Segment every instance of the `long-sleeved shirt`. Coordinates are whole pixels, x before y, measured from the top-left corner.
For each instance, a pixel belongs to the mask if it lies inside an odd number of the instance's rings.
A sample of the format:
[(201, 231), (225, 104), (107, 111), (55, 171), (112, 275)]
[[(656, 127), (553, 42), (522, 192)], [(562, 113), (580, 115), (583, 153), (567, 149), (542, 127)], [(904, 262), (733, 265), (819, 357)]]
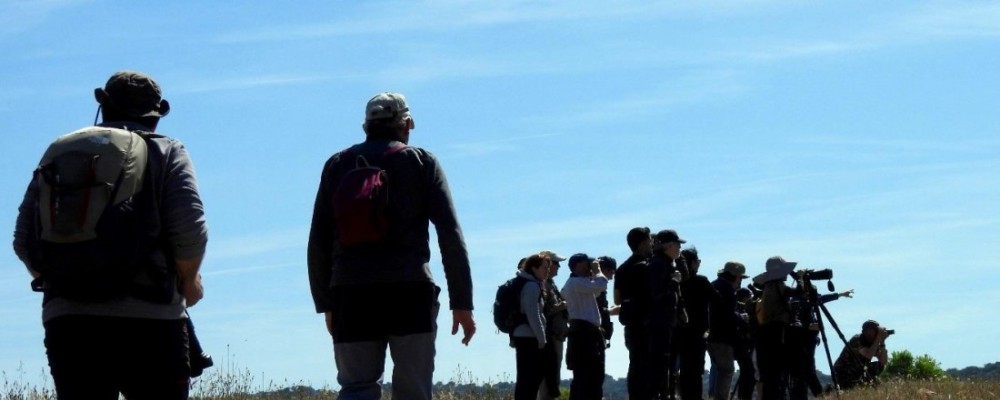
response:
[(378, 162), (387, 149), (401, 143), (395, 141), (371, 139), (351, 147), (351, 153), (362, 155), (386, 171), (389, 181), (389, 237), (393, 238), (387, 246), (372, 250), (340, 247), (336, 222), (331, 201), (343, 174), (356, 167), (356, 159), (346, 156), (346, 152), (338, 152), (329, 159), (324, 166), (315, 203), (308, 247), (308, 267), (311, 290), (316, 312), (322, 312), (334, 309), (330, 290), (335, 286), (409, 282), (434, 282), (430, 271), (429, 222), (435, 226), (447, 283), (451, 309), (472, 310), (472, 281), (467, 252), (444, 172), (436, 158), (426, 150), (411, 146)]
[(543, 312), (543, 300), (541, 294), (541, 287), (542, 283), (534, 276), (524, 271), (519, 271), (518, 276), (528, 280), (522, 287), (520, 295), (520, 311), (526, 316), (527, 322), (521, 324), (513, 329), (512, 336), (517, 337), (533, 337), (538, 341), (540, 349), (546, 345), (546, 319)]
[[(207, 226), (203, 206), (198, 189), (193, 164), (183, 144), (175, 139), (154, 135), (146, 135), (141, 132), (149, 129), (139, 124), (124, 122), (106, 122), (98, 126), (131, 130), (148, 137), (147, 142), (148, 153), (147, 176), (153, 179), (150, 186), (159, 205), (158, 211), (160, 219), (159, 236), (164, 246), (155, 249), (149, 256), (150, 264), (169, 276), (175, 276), (172, 260), (194, 260), (203, 257), (207, 244)], [(186, 316), (183, 298), (175, 292), (169, 304), (160, 304), (129, 297), (107, 302), (89, 303), (73, 301), (58, 297), (45, 299), (43, 309), (43, 322), (62, 315), (87, 315), (163, 319), (178, 319)], [(30, 269), (29, 242), (34, 235), (33, 228), (34, 209), (38, 198), (37, 184), (33, 181), (29, 185), (19, 209), (15, 230), (13, 248), (19, 257)]]
[(597, 302), (597, 296), (602, 292), (607, 291), (608, 280), (604, 275), (598, 272), (593, 278), (574, 274), (567, 280), (562, 289), (562, 293), (566, 300), (567, 309), (571, 320), (577, 319), (587, 321), (593, 324), (597, 327), (601, 327), (601, 316), (600, 309)]

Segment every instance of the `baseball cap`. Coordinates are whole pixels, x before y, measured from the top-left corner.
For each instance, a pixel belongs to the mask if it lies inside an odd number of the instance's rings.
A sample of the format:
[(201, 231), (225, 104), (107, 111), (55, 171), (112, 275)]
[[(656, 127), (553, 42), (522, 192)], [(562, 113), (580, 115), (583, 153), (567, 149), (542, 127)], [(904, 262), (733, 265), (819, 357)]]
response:
[(366, 106), (365, 121), (376, 121), (374, 120), (393, 122), (401, 120), (410, 115), (408, 106), (404, 95), (397, 93), (387, 92), (383, 92), (376, 95), (369, 100)]
[(595, 259), (591, 257), (584, 253), (577, 253), (570, 256), (568, 264), (571, 269), (578, 263), (582, 261), (586, 261), (589, 263), (594, 261)]
[(728, 273), (734, 276), (744, 278), (744, 279), (749, 277), (746, 274), (746, 270), (745, 266), (741, 263), (733, 261), (730, 261), (725, 263), (724, 267), (718, 271), (719, 274), (724, 273)]
[(682, 243), (682, 244), (687, 242), (680, 238), (675, 230), (665, 229), (658, 232), (655, 236), (657, 243), (668, 243), (673, 242)]
[(543, 250), (538, 254), (549, 257), (552, 261), (557, 262), (565, 261), (567, 259), (564, 257), (562, 257), (556, 253), (552, 251), (548, 250)]
[(162, 96), (162, 92), (159, 85), (148, 75), (140, 72), (124, 70), (114, 73), (107, 81), (104, 88), (95, 88), (95, 98), (103, 107), (112, 108), (116, 111), (127, 116), (140, 118), (145, 117), (162, 117), (167, 115), (170, 109), (169, 104)]

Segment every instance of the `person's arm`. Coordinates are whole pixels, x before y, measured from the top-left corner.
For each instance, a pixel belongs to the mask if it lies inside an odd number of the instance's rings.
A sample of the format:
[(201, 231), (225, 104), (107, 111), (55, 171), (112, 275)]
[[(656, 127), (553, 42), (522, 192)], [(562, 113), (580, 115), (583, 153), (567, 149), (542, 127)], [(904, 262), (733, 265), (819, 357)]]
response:
[(170, 139), (172, 144), (165, 155), (166, 163), (163, 191), (160, 204), (163, 223), (163, 233), (175, 266), (179, 282), (179, 291), (184, 298), (188, 307), (195, 305), (205, 295), (199, 271), (205, 252), (208, 238), (204, 207), (199, 193), (193, 164), (183, 144), (174, 139)]
[(535, 282), (528, 282), (522, 287), (520, 299), (521, 310), (527, 318), (527, 322), (538, 342), (539, 348), (543, 348), (546, 344), (545, 329), (545, 317), (543, 316), (540, 293), (540, 286)]
[(332, 169), (337, 159), (334, 155), (324, 165), (314, 205), (307, 248), (307, 264), (310, 289), (316, 313), (327, 313), (327, 320), (332, 321), (333, 300), (330, 293), (330, 286), (332, 275), (334, 246), (336, 241), (336, 223), (332, 207), (333, 189), (331, 188), (332, 182)]
[(15, 225), (13, 248), (15, 253), (22, 262), (33, 279), (40, 278), (40, 273), (36, 270), (32, 268), (29, 253), (29, 241), (36, 235), (35, 230), (35, 204), (37, 201), (37, 188), (36, 181), (37, 177), (33, 177), (27, 188), (19, 207)]
[(473, 310), (472, 292), (473, 288), (469, 259), (462, 231), (457, 218), (457, 213), (454, 206), (445, 174), (436, 158), (428, 152), (424, 151), (421, 160), (427, 169), (429, 187), (427, 191), (429, 218), (436, 230), (449, 294), (451, 310)]
[(878, 357), (880, 348), (884, 350), (883, 344), (885, 339), (888, 335), (884, 328), (879, 328), (879, 331), (875, 339), (871, 345), (867, 347), (860, 347), (858, 351), (866, 360), (870, 360), (874, 357)]
[(188, 260), (175, 260), (175, 266), (178, 272), (179, 284), (179, 290), (186, 302), (186, 307), (192, 307), (202, 299), (204, 295), (204, 289), (202, 283), (200, 272), (199, 273), (202, 258)]
[(462, 343), (467, 345), (477, 331), (472, 312), (474, 308), (472, 298), (473, 285), (471, 275), (471, 270), (463, 234), (457, 218), (457, 213), (453, 203), (445, 174), (434, 156), (426, 151), (426, 157), (421, 160), (427, 165), (429, 188), (428, 208), (430, 220), (434, 225), (436, 231), (449, 294), (450, 307), (453, 313), (452, 336), (458, 333), (458, 327), (462, 327), (463, 335)]

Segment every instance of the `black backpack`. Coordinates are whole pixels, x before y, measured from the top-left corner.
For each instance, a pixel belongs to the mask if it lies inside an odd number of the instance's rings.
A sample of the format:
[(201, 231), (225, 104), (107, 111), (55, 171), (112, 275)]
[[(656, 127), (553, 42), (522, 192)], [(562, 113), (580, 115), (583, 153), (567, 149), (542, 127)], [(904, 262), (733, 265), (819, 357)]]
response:
[(527, 322), (527, 316), (520, 310), (520, 297), (522, 289), (529, 279), (519, 276), (517, 276), (508, 280), (499, 286), (497, 290), (493, 310), (494, 322), (498, 330), (503, 333), (511, 334), (517, 326)]
[(34, 182), (38, 195), (35, 209), (34, 233), (29, 241), (32, 268), (41, 273), (41, 289), (50, 297), (61, 297), (85, 301), (101, 301), (132, 294), (135, 279), (155, 245), (156, 232), (159, 228), (147, 166), (148, 154), (146, 138), (138, 133), (116, 128), (90, 127), (60, 137), (49, 146), (35, 172)]

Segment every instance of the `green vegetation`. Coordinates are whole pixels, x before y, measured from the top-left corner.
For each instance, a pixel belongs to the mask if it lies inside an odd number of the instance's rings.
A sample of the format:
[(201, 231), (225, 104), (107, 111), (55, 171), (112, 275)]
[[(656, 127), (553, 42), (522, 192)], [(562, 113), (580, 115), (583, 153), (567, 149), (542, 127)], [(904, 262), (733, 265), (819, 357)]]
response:
[(949, 375), (941, 368), (939, 363), (927, 354), (922, 355), (915, 358), (908, 350), (901, 350), (892, 352), (887, 366), (884, 372), (884, 377), (914, 380), (941, 380), (948, 379)]

